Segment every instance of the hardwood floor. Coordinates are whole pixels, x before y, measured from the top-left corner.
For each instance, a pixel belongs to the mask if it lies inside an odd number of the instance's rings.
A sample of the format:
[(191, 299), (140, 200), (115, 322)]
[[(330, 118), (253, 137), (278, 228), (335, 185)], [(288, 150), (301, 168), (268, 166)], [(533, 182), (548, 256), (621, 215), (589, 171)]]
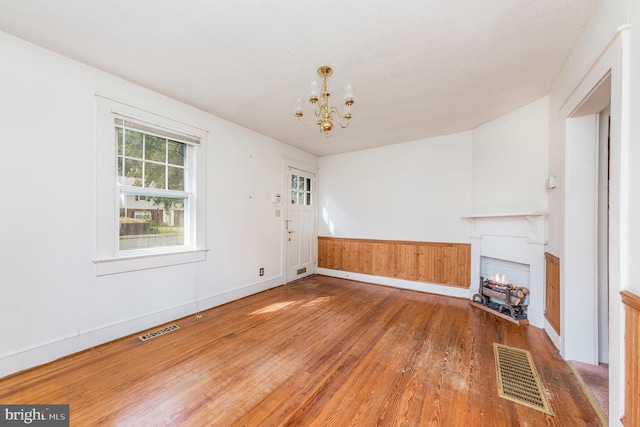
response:
[[(532, 326), (518, 326), (470, 306), (465, 300), (320, 276), (314, 276), (203, 312), (201, 318), (193, 316), (175, 321), (181, 328), (143, 343), (133, 336), (0, 380), (0, 403), (49, 404), (70, 404), (71, 426), (283, 426), (356, 426), (393, 425), (418, 426), (601, 426), (600, 421), (568, 365), (562, 360), (544, 332)], [(551, 416), (497, 396), (493, 342), (530, 350), (555, 415)]]

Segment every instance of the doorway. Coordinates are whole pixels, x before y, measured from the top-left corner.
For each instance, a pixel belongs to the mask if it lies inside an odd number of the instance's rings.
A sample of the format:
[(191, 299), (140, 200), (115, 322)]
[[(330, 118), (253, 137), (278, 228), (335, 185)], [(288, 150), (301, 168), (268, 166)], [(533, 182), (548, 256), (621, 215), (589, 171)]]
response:
[(317, 261), (317, 242), (316, 219), (317, 185), (315, 172), (287, 165), (285, 171), (286, 190), (284, 199), (286, 203), (284, 224), (286, 261), (286, 282), (288, 283), (316, 273)]
[(562, 298), (564, 332), (565, 358), (593, 365), (609, 362), (609, 276), (610, 223), (609, 218), (610, 130), (611, 76), (609, 72), (598, 83), (567, 120), (565, 171), (566, 188), (565, 197), (565, 224), (566, 240), (565, 244)]

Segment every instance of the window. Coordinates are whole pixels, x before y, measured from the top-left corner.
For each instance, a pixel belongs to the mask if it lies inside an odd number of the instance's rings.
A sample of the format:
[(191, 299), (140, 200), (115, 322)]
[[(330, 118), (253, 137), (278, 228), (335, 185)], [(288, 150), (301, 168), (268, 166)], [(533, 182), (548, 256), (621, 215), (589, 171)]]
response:
[(307, 177), (291, 174), (291, 204), (311, 206), (312, 202), (312, 190), (311, 179)]
[(171, 139), (167, 136), (159, 136), (133, 122), (115, 118), (115, 131), (117, 147), (117, 180), (119, 192), (119, 251), (131, 251), (152, 248), (185, 246), (189, 240), (185, 241), (184, 216), (189, 217), (189, 209), (192, 204), (193, 194), (190, 190), (188, 179), (188, 160), (191, 147), (185, 143)]
[(96, 255), (94, 261), (97, 275), (110, 274), (201, 261), (205, 259), (206, 182), (205, 169), (206, 154), (204, 143), (206, 132), (202, 129), (106, 98), (98, 96), (96, 223)]

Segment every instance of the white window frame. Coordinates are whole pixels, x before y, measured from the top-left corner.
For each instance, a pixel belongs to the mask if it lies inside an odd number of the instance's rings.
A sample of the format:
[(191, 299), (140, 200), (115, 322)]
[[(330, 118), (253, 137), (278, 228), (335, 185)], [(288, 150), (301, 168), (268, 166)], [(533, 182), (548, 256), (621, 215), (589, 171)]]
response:
[[(139, 108), (99, 95), (97, 98), (96, 173), (96, 252), (93, 260), (97, 276), (107, 275), (202, 261), (206, 259), (206, 176), (205, 171), (207, 130)], [(188, 175), (185, 179), (185, 186), (191, 195), (189, 210), (185, 215), (185, 245), (178, 246), (119, 251), (119, 216), (121, 187), (117, 184), (117, 149), (115, 120), (123, 118), (141, 123), (149, 127), (193, 137), (194, 144), (188, 147), (187, 161)]]

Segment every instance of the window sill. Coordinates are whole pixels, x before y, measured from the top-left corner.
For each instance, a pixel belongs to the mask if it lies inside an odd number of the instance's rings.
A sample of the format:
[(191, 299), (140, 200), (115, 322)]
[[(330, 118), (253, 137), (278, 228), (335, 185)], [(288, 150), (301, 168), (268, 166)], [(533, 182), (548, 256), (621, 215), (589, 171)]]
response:
[(96, 276), (102, 276), (165, 267), (176, 265), (200, 262), (206, 260), (206, 253), (209, 249), (197, 249), (195, 250), (157, 254), (153, 254), (127, 257), (93, 260)]

